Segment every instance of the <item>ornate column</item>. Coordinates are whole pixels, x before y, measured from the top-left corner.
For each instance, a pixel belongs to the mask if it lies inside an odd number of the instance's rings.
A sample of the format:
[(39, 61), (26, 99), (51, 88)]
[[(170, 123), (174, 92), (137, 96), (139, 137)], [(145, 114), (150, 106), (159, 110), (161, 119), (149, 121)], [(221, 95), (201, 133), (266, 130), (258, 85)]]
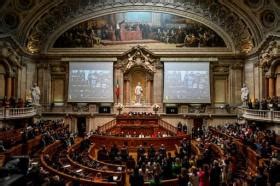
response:
[(12, 93), (12, 77), (9, 75), (7, 75), (6, 80), (6, 93), (5, 94), (7, 98), (10, 98)]
[(275, 86), (276, 84), (275, 89), (275, 94), (276, 96), (280, 96), (280, 73), (276, 74), (276, 79)]
[(272, 76), (270, 76), (268, 80), (268, 96), (271, 97), (275, 96), (275, 78)]
[(40, 99), (40, 104), (44, 106), (47, 106), (51, 104), (51, 73), (49, 64), (46, 61), (42, 63), (37, 65), (37, 75), (38, 83), (37, 83), (40, 88), (41, 92)]
[(126, 75), (124, 78), (125, 88), (124, 87), (125, 96), (125, 104), (128, 105), (130, 104), (130, 82), (128, 77)]
[(263, 95), (263, 97), (259, 97), (262, 99), (264, 97), (268, 97), (269, 93), (269, 78), (267, 77), (265, 77), (264, 86), (264, 91), (265, 91)]
[(121, 67), (120, 62), (117, 62), (114, 66), (115, 81), (115, 85), (114, 87), (118, 86), (117, 85), (117, 81), (118, 81), (120, 93), (119, 95), (119, 99), (117, 100), (116, 94), (114, 89), (114, 92), (115, 102), (116, 104), (118, 100), (119, 103), (123, 103), (127, 100), (123, 100), (125, 99), (124, 96), (125, 85), (123, 76), (122, 65)]
[(5, 80), (6, 82), (6, 87), (5, 92), (6, 90), (5, 94), (7, 97), (8, 98), (12, 97), (14, 92), (13, 88), (14, 90), (13, 82), (14, 84), (14, 74), (15, 73), (11, 72), (9, 73), (8, 73)]
[(146, 103), (149, 105), (153, 104), (152, 103), (152, 93), (153, 79), (153, 75), (151, 74), (149, 74), (147, 78), (147, 82), (146, 97)]
[[(229, 74), (229, 78), (230, 92), (229, 91), (230, 104), (236, 105), (241, 103), (240, 92), (242, 85), (243, 79), (242, 72), (243, 68), (243, 64), (241, 63), (236, 62), (230, 66)], [(249, 96), (250, 98), (250, 95)]]
[(154, 75), (154, 82), (157, 82), (153, 84), (153, 102), (159, 104), (161, 108), (163, 108), (161, 102), (162, 104), (163, 96), (163, 65), (159, 62), (161, 61), (157, 61), (155, 65), (156, 67), (156, 71)]
[(267, 69), (262, 66), (260, 66), (260, 72), (259, 79), (260, 77), (259, 92), (260, 90), (259, 95), (259, 97), (260, 101), (263, 97), (267, 97), (268, 95), (268, 80), (266, 75)]
[(147, 84), (146, 95), (146, 102), (149, 106), (151, 103), (151, 80), (147, 80)]

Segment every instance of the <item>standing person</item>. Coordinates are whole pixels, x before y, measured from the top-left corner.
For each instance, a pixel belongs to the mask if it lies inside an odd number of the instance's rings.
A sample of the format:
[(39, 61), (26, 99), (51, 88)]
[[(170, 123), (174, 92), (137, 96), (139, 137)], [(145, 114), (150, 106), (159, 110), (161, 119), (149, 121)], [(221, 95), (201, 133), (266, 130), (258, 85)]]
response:
[(213, 186), (220, 185), (221, 169), (219, 166), (218, 162), (215, 159), (214, 162), (214, 167), (211, 168), (210, 173), (210, 186)]
[(198, 173), (196, 168), (194, 167), (192, 167), (192, 172), (190, 174), (190, 182), (192, 185), (193, 186), (199, 186), (199, 177), (197, 173)]
[(264, 175), (264, 171), (263, 168), (258, 168), (258, 173), (255, 178), (254, 181), (255, 186), (262, 186), (267, 185), (267, 178), (265, 174)]
[(121, 22), (117, 22), (116, 24), (115, 31), (115, 35), (116, 41), (121, 41), (121, 24), (125, 22), (123, 21)]
[(201, 168), (198, 174), (199, 178), (199, 186), (208, 186), (210, 185), (209, 180), (209, 178), (208, 165), (203, 165), (203, 168)]
[(129, 181), (131, 186), (143, 186), (144, 184), (144, 179), (142, 175), (140, 173), (139, 175), (139, 170), (137, 166), (134, 170), (134, 173), (131, 175), (130, 176)]
[(188, 173), (188, 172), (186, 168), (182, 168), (181, 171), (181, 172), (178, 177), (178, 186), (188, 186), (189, 180), (190, 179)]

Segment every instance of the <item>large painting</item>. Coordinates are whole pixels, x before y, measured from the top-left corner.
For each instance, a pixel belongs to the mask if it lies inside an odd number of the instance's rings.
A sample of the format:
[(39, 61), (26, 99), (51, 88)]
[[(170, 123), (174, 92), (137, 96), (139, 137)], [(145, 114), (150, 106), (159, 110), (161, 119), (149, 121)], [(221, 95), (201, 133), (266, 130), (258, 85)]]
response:
[(73, 27), (64, 33), (58, 38), (53, 47), (56, 48), (73, 48), (77, 47), (86, 48), (96, 47), (94, 48), (118, 47), (121, 45), (125, 45), (137, 43), (146, 43), (150, 45), (176, 47), (226, 47), (225, 43), (221, 37), (215, 32), (213, 30), (202, 24), (189, 19), (170, 14), (155, 12), (125, 12), (121, 13), (112, 14), (99, 17), (83, 22)]

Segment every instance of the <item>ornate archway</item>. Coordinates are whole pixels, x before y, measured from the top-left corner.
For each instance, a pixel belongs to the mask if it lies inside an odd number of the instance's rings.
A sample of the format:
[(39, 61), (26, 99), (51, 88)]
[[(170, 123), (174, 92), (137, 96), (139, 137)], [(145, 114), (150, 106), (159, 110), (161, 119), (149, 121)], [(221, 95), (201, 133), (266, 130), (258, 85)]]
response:
[(153, 87), (154, 75), (156, 71), (156, 66), (159, 61), (155, 56), (155, 55), (146, 49), (140, 46), (137, 46), (123, 54), (122, 61), (119, 62), (122, 70), (123, 80), (123, 101), (125, 105), (134, 105), (136, 100), (135, 93), (135, 88), (139, 81), (143, 90), (143, 94), (140, 101), (141, 105), (148, 106), (152, 104), (153, 100)]
[(277, 37), (272, 37), (272, 36), (267, 39), (267, 43), (263, 45), (263, 48), (260, 53), (259, 59), (259, 64), (262, 68), (265, 74), (265, 84), (264, 86), (266, 91), (265, 93), (265, 97), (270, 97), (279, 96), (280, 92), (279, 88), (280, 76), (280, 40), (279, 36)]
[[(251, 27), (252, 25), (246, 25), (241, 15), (240, 17), (223, 5), (215, 1), (211, 1), (198, 5), (194, 3), (172, 2), (167, 1), (163, 3), (159, 2), (143, 2), (139, 0), (141, 6), (137, 6), (133, 3), (127, 2), (116, 2), (112, 1), (89, 3), (74, 9), (68, 6), (59, 6), (53, 9), (47, 16), (43, 17), (33, 25), (33, 29), (28, 31), (25, 42), (28, 51), (32, 53), (41, 52), (47, 53), (53, 45), (54, 41), (64, 32), (70, 28), (82, 22), (99, 16), (128, 11), (149, 11), (162, 12), (180, 16), (194, 20), (203, 24), (214, 30), (216, 32), (222, 37), (225, 42), (228, 49), (232, 51), (236, 51), (249, 52), (256, 43), (253, 34), (258, 35)], [(58, 13), (61, 16), (57, 16)]]

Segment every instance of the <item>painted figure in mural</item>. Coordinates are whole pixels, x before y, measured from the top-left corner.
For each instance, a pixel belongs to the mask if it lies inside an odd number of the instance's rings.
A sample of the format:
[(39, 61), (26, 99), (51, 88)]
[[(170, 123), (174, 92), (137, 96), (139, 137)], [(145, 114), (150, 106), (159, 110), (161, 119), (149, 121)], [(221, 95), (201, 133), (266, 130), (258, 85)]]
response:
[(248, 100), (249, 96), (249, 90), (247, 86), (245, 85), (247, 84), (243, 84), (243, 87), (241, 89), (241, 99), (243, 103), (243, 104), (245, 107)]
[(116, 23), (115, 31), (115, 35), (116, 41), (121, 41), (121, 24), (122, 24), (125, 22), (123, 21)]
[(135, 104), (140, 104), (143, 91), (143, 89), (140, 82), (138, 82), (137, 86), (135, 88), (135, 93), (136, 99)]
[(39, 85), (38, 87), (36, 83), (34, 83), (33, 87), (31, 89), (32, 103), (35, 105), (39, 105), (40, 97), (40, 90)]

